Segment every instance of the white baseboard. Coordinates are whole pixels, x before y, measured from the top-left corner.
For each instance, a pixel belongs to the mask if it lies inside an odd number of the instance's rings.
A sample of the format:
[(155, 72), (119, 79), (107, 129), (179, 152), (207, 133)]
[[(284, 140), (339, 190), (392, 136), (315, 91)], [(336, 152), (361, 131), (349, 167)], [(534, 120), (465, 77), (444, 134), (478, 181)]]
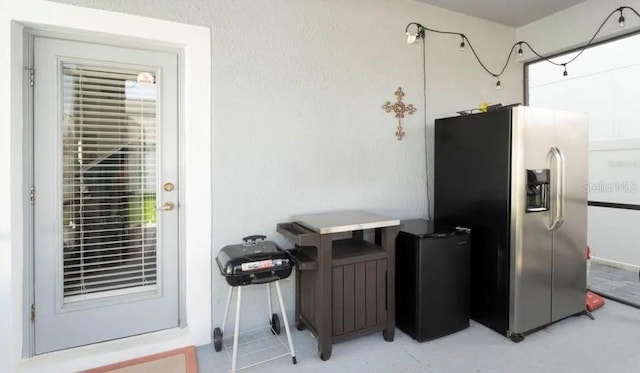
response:
[(610, 266), (634, 272), (636, 272), (640, 271), (640, 266), (632, 264), (620, 262), (608, 259), (596, 257), (592, 256), (590, 260), (593, 262), (591, 263), (596, 263)]

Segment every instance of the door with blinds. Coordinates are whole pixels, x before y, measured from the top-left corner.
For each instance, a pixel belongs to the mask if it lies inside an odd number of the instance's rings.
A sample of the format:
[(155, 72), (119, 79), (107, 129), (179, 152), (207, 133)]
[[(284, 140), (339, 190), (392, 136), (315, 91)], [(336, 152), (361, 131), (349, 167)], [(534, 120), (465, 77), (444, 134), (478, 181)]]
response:
[(35, 350), (37, 354), (177, 327), (179, 323), (178, 151), (178, 58), (176, 54), (39, 37), (34, 37), (33, 57), (35, 73), (33, 135), (34, 289)]

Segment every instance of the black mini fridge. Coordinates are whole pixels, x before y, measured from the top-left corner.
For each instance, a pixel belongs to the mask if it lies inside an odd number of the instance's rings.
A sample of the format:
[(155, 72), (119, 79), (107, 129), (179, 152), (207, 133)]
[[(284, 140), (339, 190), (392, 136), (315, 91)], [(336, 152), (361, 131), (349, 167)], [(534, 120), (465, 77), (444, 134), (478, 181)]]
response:
[(416, 340), (421, 342), (444, 336), (469, 327), (470, 309), (470, 232), (449, 226), (440, 226), (429, 220), (403, 220), (401, 230), (396, 240), (396, 326)]

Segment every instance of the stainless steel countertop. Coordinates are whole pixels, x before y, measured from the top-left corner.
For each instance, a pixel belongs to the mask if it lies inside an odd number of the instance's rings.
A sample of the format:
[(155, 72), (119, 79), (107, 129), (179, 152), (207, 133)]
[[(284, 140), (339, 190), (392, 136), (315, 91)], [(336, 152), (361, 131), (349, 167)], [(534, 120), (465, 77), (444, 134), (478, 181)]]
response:
[(400, 225), (400, 220), (364, 211), (356, 210), (351, 211), (344, 211), (323, 213), (299, 215), (291, 217), (293, 221), (320, 234), (337, 233), (358, 230), (369, 229)]

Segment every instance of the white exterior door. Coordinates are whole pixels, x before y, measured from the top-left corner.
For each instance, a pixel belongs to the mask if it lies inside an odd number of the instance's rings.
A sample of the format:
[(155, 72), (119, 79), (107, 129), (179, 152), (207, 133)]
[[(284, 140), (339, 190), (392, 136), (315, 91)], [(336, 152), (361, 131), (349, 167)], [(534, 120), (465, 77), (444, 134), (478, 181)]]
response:
[(176, 54), (39, 37), (35, 37), (33, 50), (35, 71), (33, 144), (34, 174), (34, 246), (35, 350), (38, 354), (175, 327), (179, 325), (178, 138), (178, 59)]

